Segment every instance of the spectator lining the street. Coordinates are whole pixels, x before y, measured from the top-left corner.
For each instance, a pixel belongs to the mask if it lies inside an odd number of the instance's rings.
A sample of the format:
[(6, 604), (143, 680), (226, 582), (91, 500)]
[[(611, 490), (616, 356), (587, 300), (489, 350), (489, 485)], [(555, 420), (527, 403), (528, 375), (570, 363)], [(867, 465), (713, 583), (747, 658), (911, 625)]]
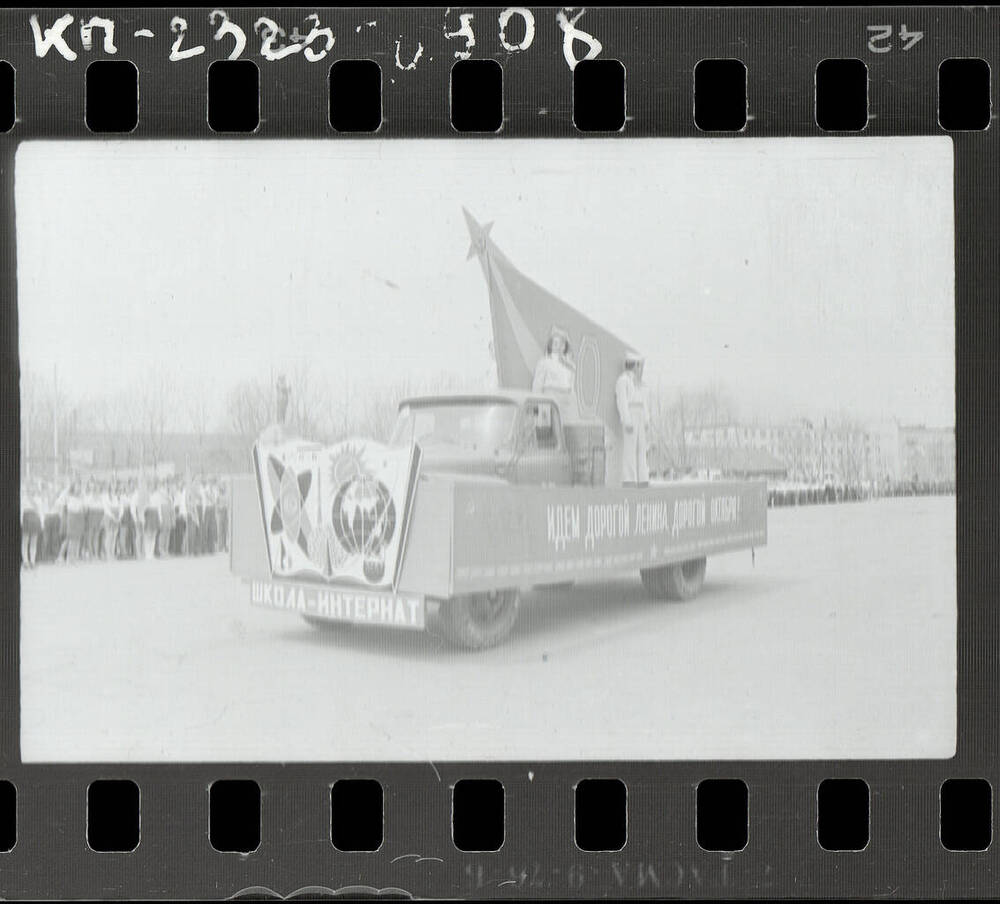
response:
[(134, 478), (125, 483), (116, 479), (104, 480), (91, 477), (84, 482), (74, 476), (59, 490), (53, 482), (38, 480), (25, 481), (21, 492), (21, 557), (24, 568), (33, 568), (40, 562), (108, 561), (208, 554), (228, 550), (228, 503), (224, 485), (215, 477), (198, 477), (186, 484), (178, 478), (156, 479), (152, 494)]

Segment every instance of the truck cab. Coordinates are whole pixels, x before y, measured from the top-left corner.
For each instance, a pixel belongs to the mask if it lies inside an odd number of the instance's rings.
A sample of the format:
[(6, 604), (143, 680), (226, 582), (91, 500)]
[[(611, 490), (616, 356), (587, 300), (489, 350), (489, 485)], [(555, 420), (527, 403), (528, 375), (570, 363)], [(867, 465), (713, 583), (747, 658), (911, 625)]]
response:
[[(511, 391), (500, 391), (489, 394), (423, 397), (411, 398), (401, 402), (390, 445), (418, 443), (422, 451), (422, 468), (425, 472), (482, 475), (513, 484), (556, 486), (595, 481), (580, 479), (584, 469), (579, 467), (578, 430), (564, 423), (563, 415), (557, 400), (542, 395)], [(601, 432), (600, 445), (603, 456), (603, 430), (598, 425), (588, 425), (592, 436), (595, 426)], [(591, 462), (589, 473), (592, 479), (594, 469)]]

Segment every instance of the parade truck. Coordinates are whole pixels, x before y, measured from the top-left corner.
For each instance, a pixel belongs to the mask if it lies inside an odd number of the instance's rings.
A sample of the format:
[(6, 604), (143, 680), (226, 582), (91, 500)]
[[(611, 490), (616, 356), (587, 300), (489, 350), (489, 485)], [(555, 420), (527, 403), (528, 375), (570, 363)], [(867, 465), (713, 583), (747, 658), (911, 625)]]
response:
[(522, 591), (541, 585), (600, 582), (631, 571), (652, 597), (687, 601), (702, 590), (708, 555), (765, 545), (767, 497), (764, 481), (675, 481), (632, 487), (606, 486), (604, 429), (600, 423), (567, 420), (556, 399), (508, 390), (475, 395), (404, 399), (393, 436), (386, 446), (356, 439), (330, 447), (293, 439), (256, 447), (256, 477), (236, 481), (232, 490), (232, 569), (248, 581), (251, 604), (298, 613), (313, 625), (351, 621), (434, 631), (458, 646), (477, 650), (497, 644), (509, 634), (517, 617)]
[[(466, 221), (489, 288), (499, 388), (466, 394), (402, 399), (392, 436), (384, 443), (361, 437), (327, 444), (296, 436), (282, 423), (267, 428), (252, 447), (253, 476), (233, 480), (231, 508), (231, 570), (247, 583), (250, 604), (297, 614), (318, 628), (357, 622), (434, 632), (461, 648), (484, 649), (505, 640), (515, 624), (523, 593), (537, 587), (606, 582), (631, 573), (653, 598), (688, 601), (702, 590), (709, 555), (763, 546), (767, 537), (767, 489), (764, 480), (683, 480), (621, 485), (622, 426), (614, 416), (614, 382), (629, 347), (513, 269), (480, 225), (466, 212)], [(572, 392), (560, 395), (532, 390), (532, 372), (554, 323), (576, 351)]]

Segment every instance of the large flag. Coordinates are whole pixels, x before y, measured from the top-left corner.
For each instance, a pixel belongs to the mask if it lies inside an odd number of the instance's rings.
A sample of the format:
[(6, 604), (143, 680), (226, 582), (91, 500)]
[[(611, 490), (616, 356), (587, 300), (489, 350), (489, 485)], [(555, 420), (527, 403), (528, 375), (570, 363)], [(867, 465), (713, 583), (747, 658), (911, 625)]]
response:
[(400, 572), (420, 461), (419, 446), (390, 448), (368, 440), (351, 440), (328, 446), (296, 439), (272, 439), (265, 433), (254, 446), (253, 454), (272, 574), (285, 577), (300, 577), (347, 583), (369, 588), (395, 590)]
[[(468, 257), (478, 257), (488, 288), (493, 334), (493, 351), (497, 367), (499, 386), (530, 390), (536, 364), (544, 354), (552, 328), (559, 328), (568, 335), (576, 369), (575, 391), (581, 417), (603, 420), (616, 451), (621, 445), (621, 426), (615, 399), (615, 382), (623, 368), (625, 353), (634, 349), (518, 271), (498, 248), (489, 235), (492, 224), (481, 225), (463, 208), (471, 239)], [(609, 461), (609, 473), (617, 473)]]

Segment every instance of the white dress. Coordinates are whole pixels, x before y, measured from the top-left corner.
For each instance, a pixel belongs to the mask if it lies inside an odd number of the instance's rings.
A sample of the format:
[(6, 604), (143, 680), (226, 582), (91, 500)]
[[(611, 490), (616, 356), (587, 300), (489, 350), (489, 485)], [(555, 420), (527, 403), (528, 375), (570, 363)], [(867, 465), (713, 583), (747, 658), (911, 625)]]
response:
[(554, 397), (560, 404), (564, 419), (573, 420), (577, 419), (577, 409), (575, 389), (575, 369), (569, 365), (560, 357), (553, 355), (545, 355), (537, 364), (533, 376), (532, 391), (545, 394)]

